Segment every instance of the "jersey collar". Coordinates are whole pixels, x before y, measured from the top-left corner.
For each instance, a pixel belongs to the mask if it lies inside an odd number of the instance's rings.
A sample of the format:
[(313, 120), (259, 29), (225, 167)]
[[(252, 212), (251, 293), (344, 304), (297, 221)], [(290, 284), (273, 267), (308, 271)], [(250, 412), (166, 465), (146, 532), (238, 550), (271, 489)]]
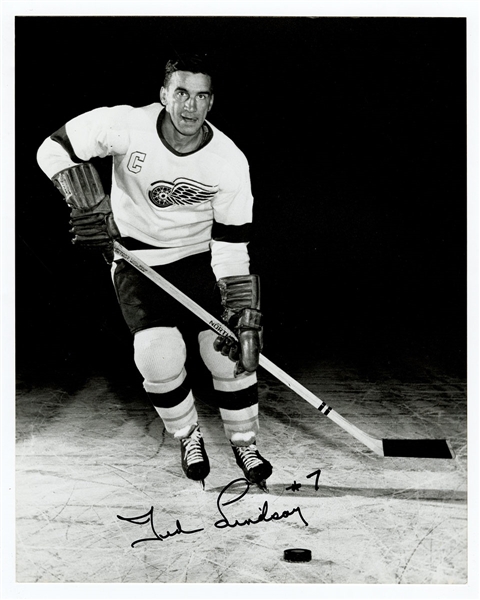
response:
[(162, 132), (162, 128), (161, 126), (166, 113), (165, 109), (162, 109), (158, 115), (156, 127), (158, 136), (166, 148), (171, 152), (177, 156), (187, 156), (193, 154), (197, 152), (203, 148), (212, 140), (213, 136), (213, 131), (209, 124), (205, 121), (202, 126), (203, 133), (203, 137), (201, 143), (198, 148), (192, 151), (185, 153), (179, 152), (172, 147), (165, 138)]

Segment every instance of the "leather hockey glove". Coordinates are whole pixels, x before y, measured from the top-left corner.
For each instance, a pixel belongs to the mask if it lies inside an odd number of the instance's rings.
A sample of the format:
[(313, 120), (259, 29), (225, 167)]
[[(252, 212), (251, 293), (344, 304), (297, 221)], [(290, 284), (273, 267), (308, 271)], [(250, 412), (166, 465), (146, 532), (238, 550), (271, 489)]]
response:
[(246, 275), (242, 276), (233, 276), (221, 278), (217, 283), (220, 293), (223, 309), (222, 320), (234, 331), (238, 339), (238, 343), (222, 336), (217, 337), (214, 343), (214, 349), (229, 357), (232, 361), (236, 362), (235, 375), (240, 375), (243, 371), (252, 372), (257, 369), (259, 362), (259, 356), (263, 346), (263, 338), (262, 315), (260, 311), (260, 280), (258, 275)]
[(91, 163), (82, 163), (64, 170), (55, 175), (52, 180), (64, 197), (71, 210), (70, 219), (71, 231), (74, 235), (72, 242), (88, 249), (98, 249), (102, 251), (106, 261), (110, 264), (113, 259), (113, 239), (120, 237), (120, 233), (115, 223), (111, 208), (110, 197), (105, 194), (98, 172)]

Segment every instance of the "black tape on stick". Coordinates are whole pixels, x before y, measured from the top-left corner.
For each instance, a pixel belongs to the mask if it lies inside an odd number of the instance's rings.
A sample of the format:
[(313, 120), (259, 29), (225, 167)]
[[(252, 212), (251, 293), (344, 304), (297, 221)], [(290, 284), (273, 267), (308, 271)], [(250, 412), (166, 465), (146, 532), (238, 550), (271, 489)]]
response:
[(426, 439), (411, 440), (393, 439), (383, 439), (383, 448), (385, 457), (400, 457), (450, 459), (454, 457), (454, 455), (446, 440)]

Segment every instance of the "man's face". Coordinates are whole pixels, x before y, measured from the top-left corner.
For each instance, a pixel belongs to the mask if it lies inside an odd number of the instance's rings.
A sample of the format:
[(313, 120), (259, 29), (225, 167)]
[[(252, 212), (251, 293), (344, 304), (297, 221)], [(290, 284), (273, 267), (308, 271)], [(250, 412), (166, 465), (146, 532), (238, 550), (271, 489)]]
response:
[(167, 88), (162, 87), (160, 93), (160, 99), (171, 119), (175, 129), (183, 135), (188, 136), (194, 135), (198, 132), (205, 120), (207, 114), (213, 103), (213, 95), (211, 91), (211, 79), (208, 75), (183, 71), (176, 71), (171, 78)]

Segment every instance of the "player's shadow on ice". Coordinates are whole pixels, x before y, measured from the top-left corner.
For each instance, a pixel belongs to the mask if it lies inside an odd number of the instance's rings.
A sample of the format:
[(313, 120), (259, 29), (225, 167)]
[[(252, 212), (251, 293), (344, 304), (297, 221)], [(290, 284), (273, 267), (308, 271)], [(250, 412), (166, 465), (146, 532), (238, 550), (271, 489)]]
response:
[[(299, 489), (291, 490), (292, 483), (276, 484), (269, 485), (267, 480), (268, 495), (255, 485), (251, 485), (248, 494), (295, 498), (305, 497), (316, 498), (327, 498), (353, 496), (369, 498), (375, 498), (384, 497), (401, 500), (422, 501), (449, 503), (460, 503), (465, 504), (467, 500), (467, 492), (451, 490), (427, 489), (364, 488), (328, 486), (319, 485), (317, 490), (313, 484), (302, 484)], [(205, 492), (214, 493), (220, 493), (224, 487), (219, 487), (206, 488)], [(232, 487), (233, 494), (236, 488)]]

